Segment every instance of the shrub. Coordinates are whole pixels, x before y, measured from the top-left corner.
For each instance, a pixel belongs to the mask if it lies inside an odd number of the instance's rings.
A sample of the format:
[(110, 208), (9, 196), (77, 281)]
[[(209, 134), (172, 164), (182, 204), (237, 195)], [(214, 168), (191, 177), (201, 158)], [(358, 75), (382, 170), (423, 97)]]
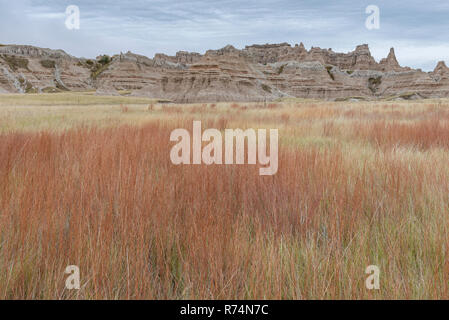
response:
[(378, 88), (382, 81), (381, 82), (382, 77), (380, 76), (376, 76), (378, 77), (370, 77), (368, 80), (368, 88), (374, 93), (376, 92)]
[(335, 80), (335, 78), (331, 71), (333, 67), (334, 66), (326, 66), (326, 69), (328, 74), (332, 80)]
[(286, 64), (282, 65), (281, 65), (278, 70), (277, 73), (279, 76), (282, 72), (283, 74), (283, 72), (285, 68)]
[(101, 65), (106, 65), (110, 63), (113, 60), (107, 55), (103, 55), (98, 61), (98, 63), (103, 64)]
[(40, 63), (43, 67), (48, 68), (50, 69), (55, 68), (56, 64), (55, 61), (51, 60), (41, 60)]
[(261, 86), (263, 90), (269, 93), (273, 93), (272, 92), (271, 88), (267, 85), (266, 84), (262, 84)]

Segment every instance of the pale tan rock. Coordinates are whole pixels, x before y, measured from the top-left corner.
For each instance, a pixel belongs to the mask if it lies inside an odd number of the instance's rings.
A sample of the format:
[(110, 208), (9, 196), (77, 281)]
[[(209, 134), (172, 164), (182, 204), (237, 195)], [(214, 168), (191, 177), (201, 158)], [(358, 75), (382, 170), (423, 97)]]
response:
[(391, 48), (388, 56), (387, 57), (387, 58), (381, 60), (380, 63), (382, 70), (387, 72), (390, 71), (399, 71), (403, 70), (399, 64), (396, 58), (394, 48)]
[(337, 53), (330, 49), (312, 48), (308, 51), (302, 43), (293, 47), (287, 43), (246, 46), (242, 51), (230, 45), (220, 49), (207, 51), (204, 55), (180, 51), (174, 57), (157, 53), (153, 59), (129, 52), (116, 55), (111, 58), (100, 56), (92, 60), (75, 58), (60, 50), (43, 49), (30, 46), (0, 46), (0, 92), (41, 92), (66, 90), (79, 91), (96, 89), (96, 94), (118, 95), (117, 90), (131, 90), (133, 95), (145, 96), (177, 102), (256, 101), (274, 100), (283, 97), (291, 97), (329, 99), (352, 99), (411, 98), (449, 97), (449, 69), (443, 61), (439, 63), (432, 73), (399, 66), (393, 47), (387, 57), (378, 63), (371, 55), (368, 45), (358, 45), (354, 51), (346, 53)]

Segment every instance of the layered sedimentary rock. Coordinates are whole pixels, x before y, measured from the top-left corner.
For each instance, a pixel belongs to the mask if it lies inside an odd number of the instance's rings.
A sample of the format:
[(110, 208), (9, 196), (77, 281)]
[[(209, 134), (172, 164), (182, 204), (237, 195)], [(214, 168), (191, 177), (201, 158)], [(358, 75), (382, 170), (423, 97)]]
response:
[(10, 92), (30, 93), (46, 91), (77, 90), (83, 90), (91, 86), (90, 72), (82, 65), (81, 60), (71, 56), (60, 50), (54, 50), (38, 48), (30, 46), (0, 46), (0, 88)]
[(360, 45), (350, 53), (338, 53), (330, 49), (312, 48), (308, 51), (302, 43), (292, 46), (286, 43), (245, 46), (241, 51), (230, 45), (218, 50), (209, 50), (204, 55), (182, 51), (173, 56), (158, 53), (152, 59), (129, 52), (118, 54), (112, 57), (100, 56), (95, 59), (82, 59), (71, 56), (63, 51), (13, 45), (0, 46), (0, 93), (9, 92), (32, 93), (44, 92), (96, 90), (98, 94), (118, 94), (119, 90), (124, 90), (128, 93), (179, 102), (254, 101), (272, 100), (284, 97), (314, 98), (331, 100), (357, 97), (367, 99), (392, 98), (424, 98), (449, 97), (449, 69), (444, 62), (440, 62), (433, 72), (424, 72), (406, 67), (401, 67), (392, 48), (386, 58), (378, 62), (372, 57), (368, 45)]

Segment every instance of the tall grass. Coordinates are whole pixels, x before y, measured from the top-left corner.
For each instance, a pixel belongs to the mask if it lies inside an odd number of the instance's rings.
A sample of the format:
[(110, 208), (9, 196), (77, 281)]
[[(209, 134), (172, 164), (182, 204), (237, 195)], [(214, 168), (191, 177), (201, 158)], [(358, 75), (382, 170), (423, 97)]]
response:
[(410, 122), (400, 122), (374, 121), (368, 124), (357, 124), (356, 132), (360, 136), (380, 146), (403, 146), (414, 147), (421, 150), (427, 150), (432, 147), (449, 148), (449, 121), (443, 121), (436, 116), (429, 119)]
[[(322, 134), (326, 137), (338, 137), (351, 127), (352, 135), (368, 144), (335, 143), (324, 148), (320, 145), (279, 146), (279, 172), (274, 176), (260, 177), (257, 167), (244, 165), (220, 166), (175, 166), (171, 164), (169, 136), (172, 129), (180, 127), (191, 128), (191, 121), (177, 118), (172, 122), (149, 123), (141, 127), (124, 125), (112, 128), (81, 127), (57, 133), (43, 131), (35, 133), (8, 132), (0, 135), (0, 298), (26, 299), (294, 299), (449, 298), (449, 266), (447, 253), (449, 217), (449, 174), (446, 151), (434, 147), (447, 148), (447, 127), (425, 122), (412, 125), (375, 123), (371, 126), (357, 125), (350, 127), (331, 121), (324, 122)], [(81, 270), (81, 288), (78, 292), (65, 289), (65, 267), (77, 264)], [(381, 272), (381, 290), (368, 291), (365, 286), (366, 266), (379, 265)], [(205, 123), (223, 130), (234, 116), (224, 114)], [(422, 149), (384, 149), (381, 145), (417, 143)], [(283, 110), (279, 122), (294, 125), (295, 113), (287, 119)], [(327, 110), (316, 110), (320, 118)]]
[[(74, 109), (58, 118), (55, 129), (49, 114), (64, 109), (52, 106), (44, 115), (42, 110), (6, 107), (0, 111), (7, 116), (0, 123), (8, 129), (0, 133), (0, 298), (25, 299), (309, 299), (449, 298), (448, 228), (449, 198), (449, 113), (445, 103), (383, 104), (280, 103), (265, 108), (249, 104), (164, 106), (117, 108), (121, 101), (109, 107)], [(175, 128), (191, 128), (193, 120), (202, 120), (204, 128), (260, 127), (280, 128), (279, 170), (275, 176), (260, 177), (256, 166), (239, 165), (225, 166), (173, 166), (170, 161), (170, 131)], [(81, 290), (65, 290), (65, 267), (77, 264), (81, 270)], [(367, 265), (377, 265), (380, 269), (381, 290), (369, 291), (365, 286)]]

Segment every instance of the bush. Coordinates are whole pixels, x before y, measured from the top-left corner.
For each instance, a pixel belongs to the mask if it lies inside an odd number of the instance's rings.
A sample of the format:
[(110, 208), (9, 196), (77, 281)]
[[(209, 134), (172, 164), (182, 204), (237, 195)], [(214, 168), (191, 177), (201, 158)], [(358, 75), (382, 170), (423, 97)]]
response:
[(279, 76), (282, 72), (283, 74), (284, 69), (286, 65), (285, 63), (284, 65), (280, 66), (277, 72), (277, 73)]
[(56, 64), (55, 61), (51, 60), (41, 60), (40, 63), (43, 67), (48, 68), (50, 69), (55, 68)]
[(333, 74), (332, 75), (331, 71), (333, 67), (334, 66), (326, 66), (326, 69), (329, 75), (332, 80), (335, 80), (335, 78)]
[(107, 69), (112, 60), (108, 55), (103, 55), (100, 59), (96, 61), (96, 62), (91, 68), (92, 73), (91, 76), (93, 80), (96, 80), (99, 75)]
[(263, 90), (269, 93), (270, 93), (272, 92), (270, 87), (268, 85), (264, 84), (261, 85), (263, 86), (261, 86)]
[(103, 55), (98, 61), (98, 63), (103, 64), (101, 65), (106, 65), (110, 63), (113, 60), (107, 55)]

